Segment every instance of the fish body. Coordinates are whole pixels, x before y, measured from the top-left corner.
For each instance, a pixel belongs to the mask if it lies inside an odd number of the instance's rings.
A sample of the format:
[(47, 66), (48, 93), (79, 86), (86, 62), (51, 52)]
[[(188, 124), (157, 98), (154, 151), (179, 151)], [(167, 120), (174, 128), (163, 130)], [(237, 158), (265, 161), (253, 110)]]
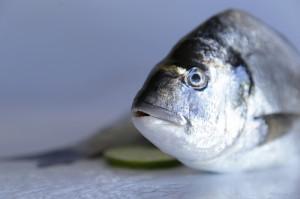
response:
[(300, 61), (299, 54), (292, 45), (277, 32), (246, 12), (235, 10), (228, 10), (212, 17), (180, 40), (166, 57), (155, 66), (141, 89), (135, 98), (132, 107), (132, 119), (135, 126), (145, 137), (161, 150), (175, 157), (187, 166), (197, 169), (219, 172), (231, 172), (258, 169), (290, 163), (298, 160), (299, 152), (296, 141), (298, 135), (297, 131), (298, 117), (300, 113)]
[(217, 172), (233, 172), (265, 168), (299, 162), (299, 148), (298, 144), (300, 125), (299, 119), (300, 109), (300, 58), (296, 49), (281, 35), (256, 18), (245, 12), (237, 10), (227, 10), (212, 17), (184, 37), (178, 42), (167, 56), (154, 67), (141, 89), (136, 96), (132, 105), (132, 114), (124, 120), (118, 122), (87, 139), (70, 147), (63, 149), (41, 154), (23, 157), (15, 159), (38, 159), (40, 166), (46, 166), (62, 163), (69, 163), (84, 157), (93, 157), (100, 154), (109, 147), (132, 144), (149, 144), (149, 141), (164, 152), (173, 156), (186, 165), (196, 169)]

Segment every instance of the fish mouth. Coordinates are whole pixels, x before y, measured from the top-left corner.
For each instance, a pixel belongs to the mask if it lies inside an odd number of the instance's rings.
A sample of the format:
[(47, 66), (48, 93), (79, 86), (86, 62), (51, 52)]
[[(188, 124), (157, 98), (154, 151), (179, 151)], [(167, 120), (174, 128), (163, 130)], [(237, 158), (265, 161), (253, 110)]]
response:
[(181, 115), (168, 110), (168, 109), (162, 107), (156, 106), (146, 102), (142, 102), (135, 106), (132, 110), (133, 116), (137, 118), (148, 117), (153, 117), (161, 120), (166, 121), (173, 124), (182, 126), (186, 124), (188, 122), (187, 121), (185, 117)]

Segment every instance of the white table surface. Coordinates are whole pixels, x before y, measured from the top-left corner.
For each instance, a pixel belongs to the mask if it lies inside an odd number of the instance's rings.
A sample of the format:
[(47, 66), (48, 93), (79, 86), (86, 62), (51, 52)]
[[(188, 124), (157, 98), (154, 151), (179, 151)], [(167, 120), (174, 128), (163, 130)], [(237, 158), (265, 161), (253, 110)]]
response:
[(235, 174), (217, 174), (205, 173), (189, 169), (183, 166), (178, 168), (158, 170), (135, 170), (111, 167), (105, 163), (101, 158), (97, 160), (80, 162), (70, 165), (66, 165), (37, 169), (32, 162), (6, 163), (0, 163), (0, 199), (16, 199), (21, 198), (34, 199), (67, 198), (78, 199), (82, 198), (93, 199), (97, 198), (102, 199), (110, 198), (115, 199), (152, 199), (156, 198), (189, 199), (278, 199), (298, 199), (300, 195), (299, 183), (300, 179), (299, 168), (289, 168), (273, 169), (256, 172)]

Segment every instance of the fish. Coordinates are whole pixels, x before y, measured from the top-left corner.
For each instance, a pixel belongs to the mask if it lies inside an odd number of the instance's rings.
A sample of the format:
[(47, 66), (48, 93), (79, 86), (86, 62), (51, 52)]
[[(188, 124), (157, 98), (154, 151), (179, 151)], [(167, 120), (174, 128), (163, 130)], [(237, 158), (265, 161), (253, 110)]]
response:
[(135, 98), (132, 107), (132, 120), (137, 129), (149, 140), (162, 151), (175, 157), (181, 162), (191, 168), (214, 172), (235, 172), (260, 169), (285, 165), (299, 161), (299, 149), (297, 141), (299, 132), (300, 96), (300, 59), (299, 54), (295, 47), (283, 36), (260, 20), (244, 11), (230, 9), (215, 15), (186, 35), (177, 43), (166, 57), (155, 66)]
[[(60, 162), (69, 163), (83, 157), (96, 157), (109, 147), (139, 143), (155, 146), (164, 152), (174, 157), (187, 166), (199, 170), (220, 173), (240, 172), (286, 165), (299, 162), (299, 145), (297, 141), (299, 137), (300, 93), (300, 57), (296, 48), (283, 36), (275, 30), (247, 12), (235, 9), (229, 9), (214, 15), (182, 38), (171, 50), (151, 71), (142, 87), (138, 92), (132, 103), (131, 113), (119, 121), (83, 141), (65, 149), (39, 155), (40, 165), (50, 165)], [(29, 156), (35, 158), (38, 156)]]

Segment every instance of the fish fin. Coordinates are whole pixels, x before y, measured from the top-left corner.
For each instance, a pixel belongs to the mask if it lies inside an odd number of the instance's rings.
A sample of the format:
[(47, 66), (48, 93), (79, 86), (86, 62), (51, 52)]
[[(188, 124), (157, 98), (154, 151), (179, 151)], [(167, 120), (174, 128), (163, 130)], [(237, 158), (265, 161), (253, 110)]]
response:
[(152, 145), (146, 138), (145, 139), (134, 126), (129, 116), (124, 118), (103, 129), (91, 136), (77, 145), (78, 150), (83, 152), (89, 156), (89, 157), (93, 157), (101, 155), (103, 151), (104, 151), (108, 148), (112, 147), (128, 145), (134, 144), (141, 145)]
[(34, 154), (16, 156), (0, 158), (1, 161), (35, 161), (37, 165), (37, 167), (41, 168), (46, 167), (57, 165), (71, 164), (72, 163), (84, 158), (85, 156), (74, 148), (70, 147), (71, 148), (66, 148), (53, 150)]
[(270, 114), (257, 117), (255, 118), (257, 119), (262, 118), (266, 123), (268, 127), (268, 133), (263, 143), (271, 142), (271, 141), (275, 140), (288, 133), (293, 127), (295, 123), (295, 122), (300, 121), (300, 114), (290, 113), (273, 113), (275, 114)]
[(101, 156), (103, 151), (110, 147), (126, 145), (133, 144), (145, 145), (150, 144), (134, 127), (129, 118), (127, 118), (119, 121), (97, 132), (93, 135), (82, 141), (72, 146), (46, 152), (35, 154), (14, 157), (10, 157), (0, 158), (0, 160), (9, 161), (19, 161), (23, 160), (36, 161), (38, 167), (46, 167), (65, 164), (70, 164), (75, 162), (79, 160)]

